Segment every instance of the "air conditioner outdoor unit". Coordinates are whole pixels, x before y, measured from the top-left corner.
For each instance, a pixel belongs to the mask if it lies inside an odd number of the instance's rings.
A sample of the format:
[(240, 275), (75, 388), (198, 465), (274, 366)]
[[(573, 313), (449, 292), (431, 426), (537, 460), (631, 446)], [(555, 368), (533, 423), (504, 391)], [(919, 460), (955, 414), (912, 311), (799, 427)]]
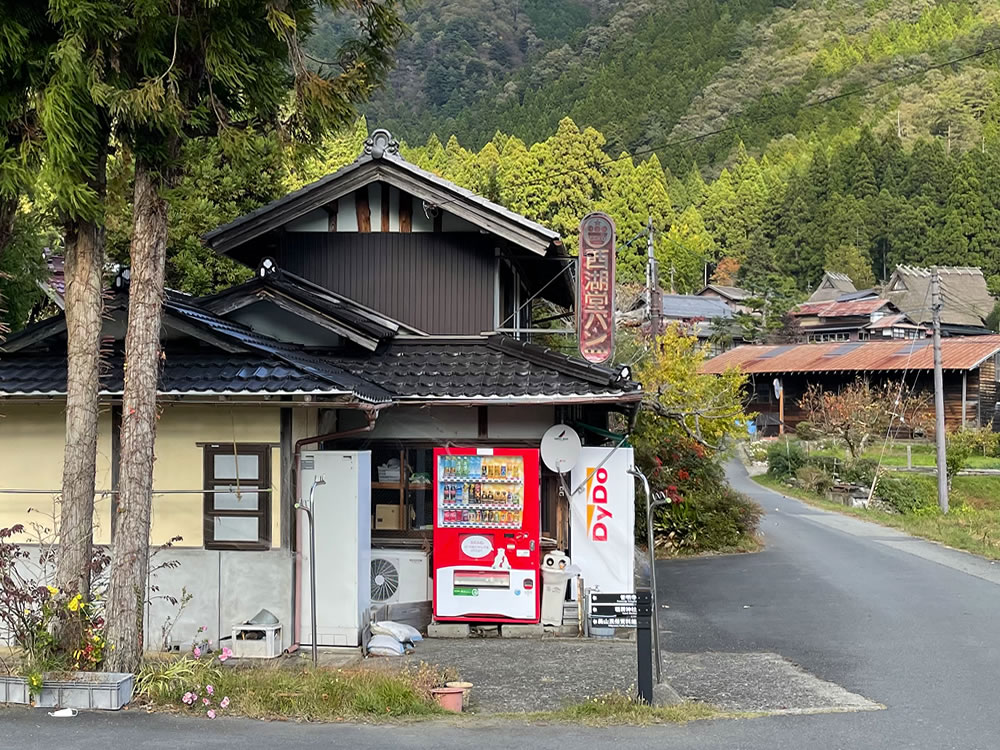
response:
[(371, 549), (371, 600), (373, 605), (410, 602), (422, 602), (428, 600), (429, 557), (427, 553), (421, 550), (401, 549)]

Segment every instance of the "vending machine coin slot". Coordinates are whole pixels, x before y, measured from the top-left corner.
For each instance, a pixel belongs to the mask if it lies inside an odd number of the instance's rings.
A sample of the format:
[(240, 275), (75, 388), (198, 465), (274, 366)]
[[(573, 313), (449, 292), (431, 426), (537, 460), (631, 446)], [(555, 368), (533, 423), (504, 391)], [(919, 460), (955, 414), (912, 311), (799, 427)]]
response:
[(456, 570), (454, 574), (454, 586), (459, 587), (494, 588), (510, 588), (510, 572), (504, 571), (460, 570)]

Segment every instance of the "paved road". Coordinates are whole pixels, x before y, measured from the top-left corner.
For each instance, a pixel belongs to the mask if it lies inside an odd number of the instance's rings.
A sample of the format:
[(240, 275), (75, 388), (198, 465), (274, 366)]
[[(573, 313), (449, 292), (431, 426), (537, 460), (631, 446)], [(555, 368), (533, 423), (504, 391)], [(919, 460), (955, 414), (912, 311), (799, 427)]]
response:
[(516, 746), (618, 748), (624, 743), (661, 748), (748, 750), (787, 750), (851, 748), (993, 749), (1000, 744), (1000, 566), (847, 517), (816, 510), (758, 487), (747, 479), (741, 467), (732, 466), (729, 476), (735, 487), (752, 495), (768, 510), (763, 526), (768, 548), (760, 554), (666, 562), (658, 569), (661, 594), (667, 601), (664, 647), (673, 651), (770, 651), (791, 659), (810, 672), (887, 706), (885, 711), (701, 722), (679, 727), (584, 729), (561, 726), (485, 726), (474, 728), (442, 724), (395, 727), (315, 726), (231, 720), (213, 722), (136, 714), (82, 716), (67, 720), (50, 719), (42, 712), (0, 711), (0, 747), (34, 748), (200, 748), (265, 747), (280, 750), (296, 748), (424, 748), (498, 750)]

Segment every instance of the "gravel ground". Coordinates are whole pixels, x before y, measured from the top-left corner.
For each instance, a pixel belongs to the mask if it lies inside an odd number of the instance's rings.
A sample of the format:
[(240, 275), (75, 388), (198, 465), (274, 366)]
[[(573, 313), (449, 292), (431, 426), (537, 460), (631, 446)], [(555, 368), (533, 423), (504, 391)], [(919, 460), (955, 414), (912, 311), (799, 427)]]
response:
[(794, 713), (880, 709), (879, 705), (859, 695), (852, 693), (833, 683), (822, 680), (806, 672), (789, 661), (773, 653), (709, 653), (695, 654), (664, 654), (664, 676), (682, 696), (710, 702), (722, 709), (743, 712)]
[[(636, 680), (636, 644), (613, 640), (475, 638), (471, 639), (431, 639), (419, 643), (414, 654), (401, 660), (368, 660), (368, 666), (387, 667), (427, 663), (454, 669), (462, 679), (473, 683), (469, 708), (482, 713), (507, 713), (554, 709), (592, 697), (615, 692), (633, 693)], [(792, 713), (877, 709), (877, 704), (810, 675), (774, 653), (714, 653), (686, 654), (663, 652), (663, 677), (685, 698), (707, 702), (729, 711)]]

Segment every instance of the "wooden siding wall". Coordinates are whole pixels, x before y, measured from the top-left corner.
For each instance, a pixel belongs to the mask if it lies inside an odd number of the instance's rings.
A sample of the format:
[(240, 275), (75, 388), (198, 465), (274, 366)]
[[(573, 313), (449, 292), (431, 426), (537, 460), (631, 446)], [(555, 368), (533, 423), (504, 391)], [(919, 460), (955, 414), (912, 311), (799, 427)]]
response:
[(1000, 424), (996, 424), (996, 407), (1000, 396), (998, 392), (996, 359), (992, 358), (984, 362), (978, 371), (979, 377), (978, 383), (979, 403), (978, 413), (980, 424), (985, 425), (992, 425), (994, 430), (1000, 429)]
[[(966, 412), (965, 427), (992, 426), (995, 406), (998, 397), (993, 360), (989, 360), (981, 369), (968, 372), (966, 386)], [(810, 383), (818, 383), (826, 390), (835, 392), (847, 386), (856, 379), (854, 373), (818, 375), (788, 375), (783, 378), (785, 393), (784, 412), (786, 431), (793, 431), (797, 424), (807, 418), (799, 405), (799, 401)], [(764, 435), (777, 435), (779, 406), (772, 387), (773, 375), (758, 375), (751, 382), (752, 389), (748, 409), (761, 415), (758, 420)], [(946, 430), (951, 431), (962, 428), (962, 372), (944, 371), (944, 378)], [(933, 375), (929, 372), (919, 374), (915, 386), (912, 373), (907, 376), (907, 389), (916, 394), (924, 393), (927, 397), (921, 411), (924, 422), (932, 433), (934, 424)], [(872, 375), (871, 382), (877, 383), (889, 380), (898, 385), (900, 372), (891, 377)]]
[(476, 334), (494, 329), (496, 261), (491, 238), (477, 233), (341, 233), (289, 232), (282, 235), (276, 258), (278, 266), (426, 332), (436, 334)]

